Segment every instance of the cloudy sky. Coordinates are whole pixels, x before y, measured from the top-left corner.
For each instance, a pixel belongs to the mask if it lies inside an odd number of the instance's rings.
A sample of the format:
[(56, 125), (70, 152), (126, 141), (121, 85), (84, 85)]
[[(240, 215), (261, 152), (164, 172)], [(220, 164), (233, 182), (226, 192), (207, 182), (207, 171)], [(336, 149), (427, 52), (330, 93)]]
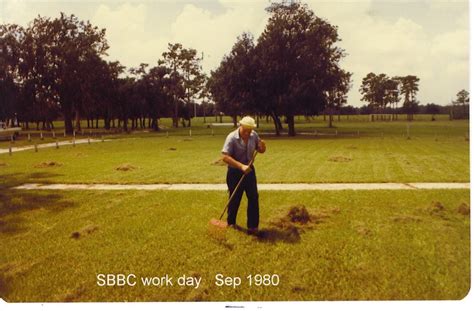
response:
[[(450, 102), (461, 89), (469, 90), (469, 0), (412, 0), (408, 1), (380, 0), (309, 0), (305, 1), (316, 15), (337, 26), (342, 40), (339, 45), (349, 54), (341, 64), (343, 68), (353, 73), (353, 85), (349, 95), (348, 104), (361, 106), (359, 88), (363, 77), (370, 72), (385, 73), (391, 76), (400, 75), (417, 75), (420, 79), (419, 101), (423, 104), (430, 102), (444, 105)], [(168, 42), (179, 42), (185, 46), (194, 48), (204, 55), (203, 69), (208, 72), (216, 68), (225, 54), (229, 52), (238, 35), (245, 31), (251, 32), (257, 39), (265, 27), (268, 17), (264, 9), (268, 6), (270, 0), (176, 0), (131, 0), (127, 1), (111, 0), (0, 0), (0, 23), (14, 23), (26, 26), (36, 15), (56, 17), (62, 12), (74, 14), (83, 20), (90, 20), (92, 24), (107, 29), (107, 38), (111, 47), (108, 52), (110, 60), (118, 60), (128, 67), (135, 67), (142, 63), (155, 64), (167, 47)]]

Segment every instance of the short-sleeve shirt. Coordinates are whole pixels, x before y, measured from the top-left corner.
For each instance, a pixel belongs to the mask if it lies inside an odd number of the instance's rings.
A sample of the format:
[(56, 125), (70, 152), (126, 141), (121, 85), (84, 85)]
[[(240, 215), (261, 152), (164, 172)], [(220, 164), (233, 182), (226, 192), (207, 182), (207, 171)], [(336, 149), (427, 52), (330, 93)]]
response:
[(247, 145), (244, 142), (239, 133), (239, 128), (238, 128), (227, 135), (222, 151), (222, 153), (226, 153), (236, 160), (246, 165), (251, 161), (254, 152), (257, 148), (259, 139), (258, 135), (253, 129), (249, 137)]

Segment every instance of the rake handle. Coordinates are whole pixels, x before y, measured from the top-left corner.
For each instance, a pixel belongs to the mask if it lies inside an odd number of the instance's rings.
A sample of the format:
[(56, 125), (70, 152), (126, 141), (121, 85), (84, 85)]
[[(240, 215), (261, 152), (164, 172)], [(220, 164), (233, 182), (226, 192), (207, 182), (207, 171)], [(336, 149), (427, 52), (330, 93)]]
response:
[[(219, 219), (220, 221), (227, 210), (230, 203), (235, 195), (241, 184), (243, 180), (247, 174), (244, 173), (241, 177), (237, 185), (231, 195)], [(253, 154), (253, 156), (248, 166), (251, 167), (253, 164), (255, 160), (256, 156), (258, 152), (255, 150)]]

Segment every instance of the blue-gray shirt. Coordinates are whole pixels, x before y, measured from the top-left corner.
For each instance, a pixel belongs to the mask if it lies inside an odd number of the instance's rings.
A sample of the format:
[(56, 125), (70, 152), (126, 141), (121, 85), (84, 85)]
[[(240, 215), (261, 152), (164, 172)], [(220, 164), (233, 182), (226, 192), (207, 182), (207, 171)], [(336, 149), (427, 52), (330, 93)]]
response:
[(222, 153), (226, 153), (236, 160), (246, 165), (251, 161), (253, 153), (257, 148), (259, 139), (258, 135), (253, 129), (250, 135), (248, 140), (248, 144), (246, 146), (239, 133), (239, 128), (238, 128), (227, 135), (222, 151)]

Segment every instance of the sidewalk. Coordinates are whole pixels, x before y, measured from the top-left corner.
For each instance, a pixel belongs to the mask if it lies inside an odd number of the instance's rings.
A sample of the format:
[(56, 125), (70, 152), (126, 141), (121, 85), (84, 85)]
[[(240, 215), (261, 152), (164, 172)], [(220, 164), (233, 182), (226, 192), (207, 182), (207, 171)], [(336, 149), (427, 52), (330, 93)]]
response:
[[(470, 183), (321, 183), (317, 184), (300, 183), (296, 184), (258, 184), (259, 190), (266, 191), (311, 191), (318, 190), (327, 191), (350, 190), (415, 190), (438, 189), (470, 189)], [(145, 190), (149, 191), (158, 190), (188, 191), (190, 190), (207, 191), (212, 190), (223, 191), (227, 190), (226, 184), (25, 184), (12, 189), (31, 190)]]
[[(17, 152), (21, 151), (32, 150), (34, 149), (34, 145), (27, 145), (29, 146), (17, 147), (12, 147), (12, 152)], [(38, 143), (37, 148), (40, 149), (52, 147), (56, 147), (56, 142), (51, 143), (39, 144)], [(68, 145), (72, 145), (73, 141), (71, 140), (69, 141), (58, 141), (58, 145), (61, 146)], [(88, 143), (88, 139), (77, 139), (74, 144), (83, 144)], [(5, 154), (9, 153), (9, 149), (7, 148), (3, 148), (1, 149), (0, 150), (0, 154)], [(90, 139), (90, 143), (95, 143), (103, 141), (99, 139)]]

